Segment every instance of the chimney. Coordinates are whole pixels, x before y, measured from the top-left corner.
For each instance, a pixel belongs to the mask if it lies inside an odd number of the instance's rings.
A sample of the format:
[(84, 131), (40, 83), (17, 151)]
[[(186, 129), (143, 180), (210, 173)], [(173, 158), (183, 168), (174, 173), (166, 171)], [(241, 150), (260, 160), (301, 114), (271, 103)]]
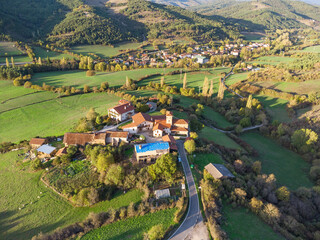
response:
[(139, 145), (139, 149), (141, 150), (142, 149), (142, 145)]

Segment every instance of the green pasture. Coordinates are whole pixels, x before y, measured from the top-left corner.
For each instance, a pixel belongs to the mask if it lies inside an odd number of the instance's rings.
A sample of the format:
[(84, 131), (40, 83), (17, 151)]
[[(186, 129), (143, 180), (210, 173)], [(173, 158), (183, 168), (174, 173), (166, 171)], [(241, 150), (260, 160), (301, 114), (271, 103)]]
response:
[(175, 224), (173, 220), (176, 209), (169, 209), (165, 210), (158, 211), (154, 213), (150, 213), (146, 215), (123, 220), (107, 225), (95, 230), (91, 231), (80, 239), (83, 240), (97, 240), (95, 239), (104, 240), (139, 240), (143, 239), (145, 233), (149, 231), (152, 227), (159, 224), (163, 225), (165, 229), (168, 229), (170, 226)]
[(7, 56), (20, 55), (24, 55), (25, 53), (21, 51), (17, 48), (15, 47), (13, 42), (0, 42), (0, 57)]
[(56, 52), (46, 49), (39, 47), (34, 47), (34, 52), (37, 58), (41, 57), (44, 60), (46, 60), (49, 56), (50, 60), (61, 59), (63, 58), (68, 59), (73, 59), (74, 57), (68, 54), (60, 53)]
[(245, 33), (244, 35), (244, 39), (248, 41), (261, 42), (262, 42), (262, 39), (264, 36), (260, 34), (250, 33)]
[(298, 51), (298, 52), (313, 53), (320, 53), (320, 45), (315, 45), (317, 46), (313, 46), (302, 49), (304, 50)]
[(254, 159), (262, 162), (262, 172), (269, 174), (273, 173), (275, 176), (279, 185), (284, 185), (293, 190), (294, 190), (300, 187), (310, 187), (314, 186), (308, 176), (310, 165), (297, 154), (281, 146), (270, 139), (263, 136), (256, 132), (242, 134), (241, 138), (248, 143), (258, 151), (259, 156)]
[(4, 101), (6, 101), (6, 100), (18, 97), (36, 92), (36, 90), (23, 88), (24, 87), (15, 87), (11, 81), (0, 81), (0, 109), (3, 103), (4, 105)]
[[(225, 68), (219, 67), (221, 68), (209, 69), (204, 69), (204, 70), (187, 73), (187, 87), (190, 88), (195, 88), (197, 92), (199, 91), (199, 87), (201, 87), (202, 88), (205, 76), (206, 77), (208, 77), (209, 81), (213, 80), (214, 82), (214, 89), (217, 93), (219, 84), (219, 79), (223, 76), (219, 75), (223, 72), (229, 72), (230, 68)], [(183, 83), (184, 73), (180, 74), (172, 75), (165, 76), (165, 83), (168, 85), (173, 85), (178, 87), (179, 88), (183, 87)], [(154, 77), (151, 77), (139, 82), (138, 85), (141, 86), (148, 85), (150, 81), (151, 82), (160, 83), (161, 77), (162, 76), (158, 76)]]
[(278, 89), (285, 92), (291, 92), (299, 94), (308, 94), (312, 92), (319, 92), (320, 90), (320, 79), (316, 79), (318, 80), (312, 80), (301, 82), (295, 82), (297, 83), (291, 82), (282, 82), (278, 84), (277, 83), (276, 89)]
[(223, 229), (227, 232), (228, 236), (231, 240), (283, 240), (286, 239), (279, 234), (274, 232), (272, 228), (261, 220), (258, 216), (246, 209), (242, 207), (233, 208), (230, 204), (224, 203), (223, 206), (223, 216), (225, 220), (222, 226)]
[[(22, 55), (18, 56), (15, 56), (13, 57), (14, 61), (14, 63), (18, 64), (19, 63), (27, 63), (32, 62), (32, 58), (31, 60), (27, 55)], [(8, 57), (0, 57), (0, 64), (5, 64), (6, 62), (6, 58), (8, 58), (8, 59), (10, 63), (11, 66), (11, 56)]]
[(91, 207), (85, 207), (75, 208), (68, 202), (46, 187), (40, 180), (40, 176), (42, 175), (42, 171), (36, 172), (30, 172), (26, 170), (21, 170), (16, 164), (17, 161), (22, 161), (22, 157), (18, 157), (18, 152), (12, 152), (0, 155), (0, 239), (13, 240), (22, 240), (29, 239), (41, 232), (44, 233), (52, 231), (58, 227), (62, 227), (85, 219), (90, 212), (100, 212), (107, 211), (111, 208), (117, 209), (124, 206), (128, 206), (132, 202), (140, 202), (142, 194), (137, 190), (132, 190), (125, 194), (116, 194), (112, 200), (101, 202)]
[[(72, 130), (73, 126), (77, 123), (80, 118), (85, 116), (89, 109), (93, 107), (98, 112), (102, 114), (107, 114), (107, 109), (113, 106), (118, 102), (119, 98), (114, 95), (109, 95), (106, 93), (91, 93), (89, 94), (77, 95), (60, 98), (56, 98), (42, 103), (40, 98), (39, 103), (35, 102), (31, 105), (25, 107), (25, 96), (15, 100), (16, 105), (16, 109), (9, 111), (0, 114), (0, 142), (8, 141), (17, 142), (21, 140), (28, 139), (37, 136), (43, 136), (41, 137), (62, 135), (66, 132)], [(46, 94), (36, 93), (43, 97)], [(49, 95), (53, 93), (44, 92)], [(9, 100), (6, 104), (10, 104)]]
[(249, 63), (253, 63), (269, 65), (277, 65), (283, 63), (290, 63), (297, 59), (296, 58), (280, 56), (262, 56)]
[[(139, 79), (139, 78), (149, 74), (162, 73), (164, 72), (164, 69), (148, 68), (150, 69), (140, 69), (128, 71), (112, 72), (113, 73), (105, 72), (96, 72), (96, 76), (87, 77), (85, 71), (77, 71), (79, 70), (71, 71), (62, 71), (52, 72), (36, 73), (33, 77), (31, 81), (34, 84), (41, 85), (41, 87), (43, 83), (54, 86), (58, 87), (65, 86), (70, 86), (78, 88), (83, 88), (84, 85), (87, 85), (91, 87), (100, 87), (101, 82), (108, 82), (111, 87), (119, 87), (123, 85), (126, 80), (126, 76), (135, 80)], [(171, 72), (175, 69), (170, 69)]]
[(205, 126), (201, 131), (199, 134), (199, 137), (207, 140), (212, 141), (219, 145), (229, 148), (234, 149), (241, 149), (241, 147), (235, 142), (225, 134), (209, 127)]
[(232, 75), (228, 78), (227, 78), (225, 82), (226, 84), (227, 85), (231, 85), (236, 83), (247, 79), (249, 74), (248, 72), (243, 72), (245, 73), (237, 73)]
[(291, 119), (288, 115), (286, 108), (288, 101), (283, 99), (271, 97), (263, 95), (254, 95), (254, 98), (256, 98), (260, 101), (272, 118), (273, 120), (277, 120), (281, 122), (287, 122), (291, 121)]
[(97, 45), (84, 45), (72, 47), (71, 51), (80, 54), (88, 56), (90, 56), (90, 53), (92, 53), (99, 56), (99, 57), (104, 58), (111, 57), (117, 55), (122, 51), (131, 50), (136, 50), (143, 43), (137, 43), (131, 42), (133, 43), (129, 43), (115, 44), (114, 47), (109, 46)]

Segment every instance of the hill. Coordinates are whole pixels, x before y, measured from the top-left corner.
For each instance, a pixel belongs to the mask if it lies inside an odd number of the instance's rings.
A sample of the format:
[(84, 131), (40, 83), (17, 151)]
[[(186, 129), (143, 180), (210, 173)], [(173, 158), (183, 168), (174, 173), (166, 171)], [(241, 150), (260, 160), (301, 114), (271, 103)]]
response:
[[(0, 33), (10, 35), (14, 38), (19, 39), (47, 40), (60, 46), (67, 46), (81, 44), (111, 44), (124, 41), (143, 40), (147, 38), (161, 38), (163, 39), (175, 37), (182, 38), (199, 38), (208, 40), (234, 37), (239, 35), (239, 29), (230, 24), (226, 21), (209, 16), (204, 16), (179, 7), (163, 5), (150, 2), (143, 0), (123, 0), (119, 1), (111, 0), (107, 1), (81, 0), (51, 0), (45, 1), (31, 0), (27, 2), (20, 0), (14, 0), (8, 3), (0, 2)], [(20, 6), (18, 10), (16, 6)]]
[(320, 20), (320, 7), (319, 7), (298, 1), (280, 0), (261, 0), (246, 2), (248, 1), (228, 1), (222, 0), (209, 5), (202, 5), (195, 8), (196, 11), (202, 14), (209, 15), (218, 15), (224, 18), (226, 18), (235, 23), (239, 21), (239, 20), (246, 21), (245, 25), (255, 31), (260, 30), (271, 30), (289, 28), (295, 28), (318, 27)]

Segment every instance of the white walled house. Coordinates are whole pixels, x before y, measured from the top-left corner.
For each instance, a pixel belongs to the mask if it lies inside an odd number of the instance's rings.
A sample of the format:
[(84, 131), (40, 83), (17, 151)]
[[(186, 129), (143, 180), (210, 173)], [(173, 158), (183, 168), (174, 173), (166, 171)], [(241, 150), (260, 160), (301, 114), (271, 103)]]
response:
[(135, 109), (133, 105), (129, 102), (120, 100), (118, 105), (108, 110), (108, 117), (109, 117), (120, 122), (124, 121), (131, 118), (134, 114)]

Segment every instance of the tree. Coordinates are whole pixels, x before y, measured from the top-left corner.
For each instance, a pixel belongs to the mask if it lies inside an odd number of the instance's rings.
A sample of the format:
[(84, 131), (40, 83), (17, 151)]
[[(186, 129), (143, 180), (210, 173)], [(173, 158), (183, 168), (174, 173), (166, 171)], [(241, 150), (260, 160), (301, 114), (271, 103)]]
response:
[(290, 192), (287, 187), (283, 186), (279, 188), (276, 191), (277, 198), (282, 201), (287, 202), (290, 200)]
[(119, 165), (114, 164), (112, 165), (111, 165), (107, 173), (105, 181), (106, 184), (113, 184), (119, 187), (124, 179), (124, 171), (123, 167)]
[(92, 187), (91, 187), (89, 192), (88, 195), (88, 200), (90, 204), (91, 205), (96, 204), (99, 200), (99, 194), (97, 190), (98, 189), (96, 189)]
[(214, 91), (213, 87), (214, 89), (213, 83), (213, 79), (211, 79), (211, 83), (208, 95), (208, 97), (212, 97), (214, 92)]
[(217, 98), (221, 101), (222, 99), (223, 101), (224, 95), (225, 87), (223, 83), (222, 79), (220, 79), (219, 89)]
[(318, 141), (318, 137), (317, 133), (316, 133), (310, 129), (299, 129), (301, 130), (296, 130), (293, 134), (291, 138), (291, 141), (292, 145), (298, 149), (298, 151), (305, 152), (309, 151), (312, 144), (316, 143)]
[(192, 154), (196, 149), (196, 145), (194, 140), (193, 139), (189, 139), (191, 140), (187, 140), (184, 144), (184, 147), (189, 154)]
[(84, 93), (89, 93), (91, 90), (89, 86), (88, 85), (84, 85), (84, 91), (83, 89)]
[(206, 97), (208, 94), (209, 88), (209, 84), (208, 79), (206, 76), (204, 79), (202, 91), (202, 95)]
[(185, 73), (183, 81), (183, 89), (186, 89), (187, 87), (187, 73)]
[(99, 114), (96, 112), (94, 108), (90, 108), (89, 112), (86, 114), (86, 118), (87, 120), (92, 122), (95, 121)]
[(43, 168), (43, 165), (40, 159), (38, 158), (37, 158), (33, 160), (31, 166), (32, 169), (34, 170), (38, 170)]
[(101, 172), (106, 171), (106, 170), (110, 165), (114, 163), (114, 158), (112, 154), (111, 153), (105, 154), (107, 153), (101, 153), (98, 155), (97, 162), (96, 166), (99, 172)]
[(251, 109), (252, 109), (252, 95), (249, 95), (248, 99), (247, 100), (246, 108)]
[(95, 71), (91, 70), (89, 70), (86, 72), (86, 76), (91, 77), (91, 76), (95, 76), (96, 75)]
[(151, 228), (146, 235), (146, 239), (151, 240), (159, 240), (163, 238), (165, 234), (165, 229), (163, 225), (161, 224), (157, 225), (156, 225)]
[(163, 77), (161, 77), (160, 84), (160, 85), (162, 88), (165, 84), (165, 78)]
[(161, 156), (161, 157), (157, 159), (155, 164), (149, 166), (148, 168), (148, 172), (151, 177), (154, 181), (160, 180), (164, 180), (170, 184), (172, 184), (176, 176), (175, 177), (177, 170), (176, 157), (171, 154), (166, 154)]
[(13, 56), (12, 55), (11, 60), (12, 66), (14, 69), (15, 65)]
[(190, 137), (194, 139), (197, 139), (198, 138), (198, 134), (195, 132), (190, 132)]
[(8, 58), (6, 58), (6, 66), (9, 67), (10, 67), (10, 64)]

